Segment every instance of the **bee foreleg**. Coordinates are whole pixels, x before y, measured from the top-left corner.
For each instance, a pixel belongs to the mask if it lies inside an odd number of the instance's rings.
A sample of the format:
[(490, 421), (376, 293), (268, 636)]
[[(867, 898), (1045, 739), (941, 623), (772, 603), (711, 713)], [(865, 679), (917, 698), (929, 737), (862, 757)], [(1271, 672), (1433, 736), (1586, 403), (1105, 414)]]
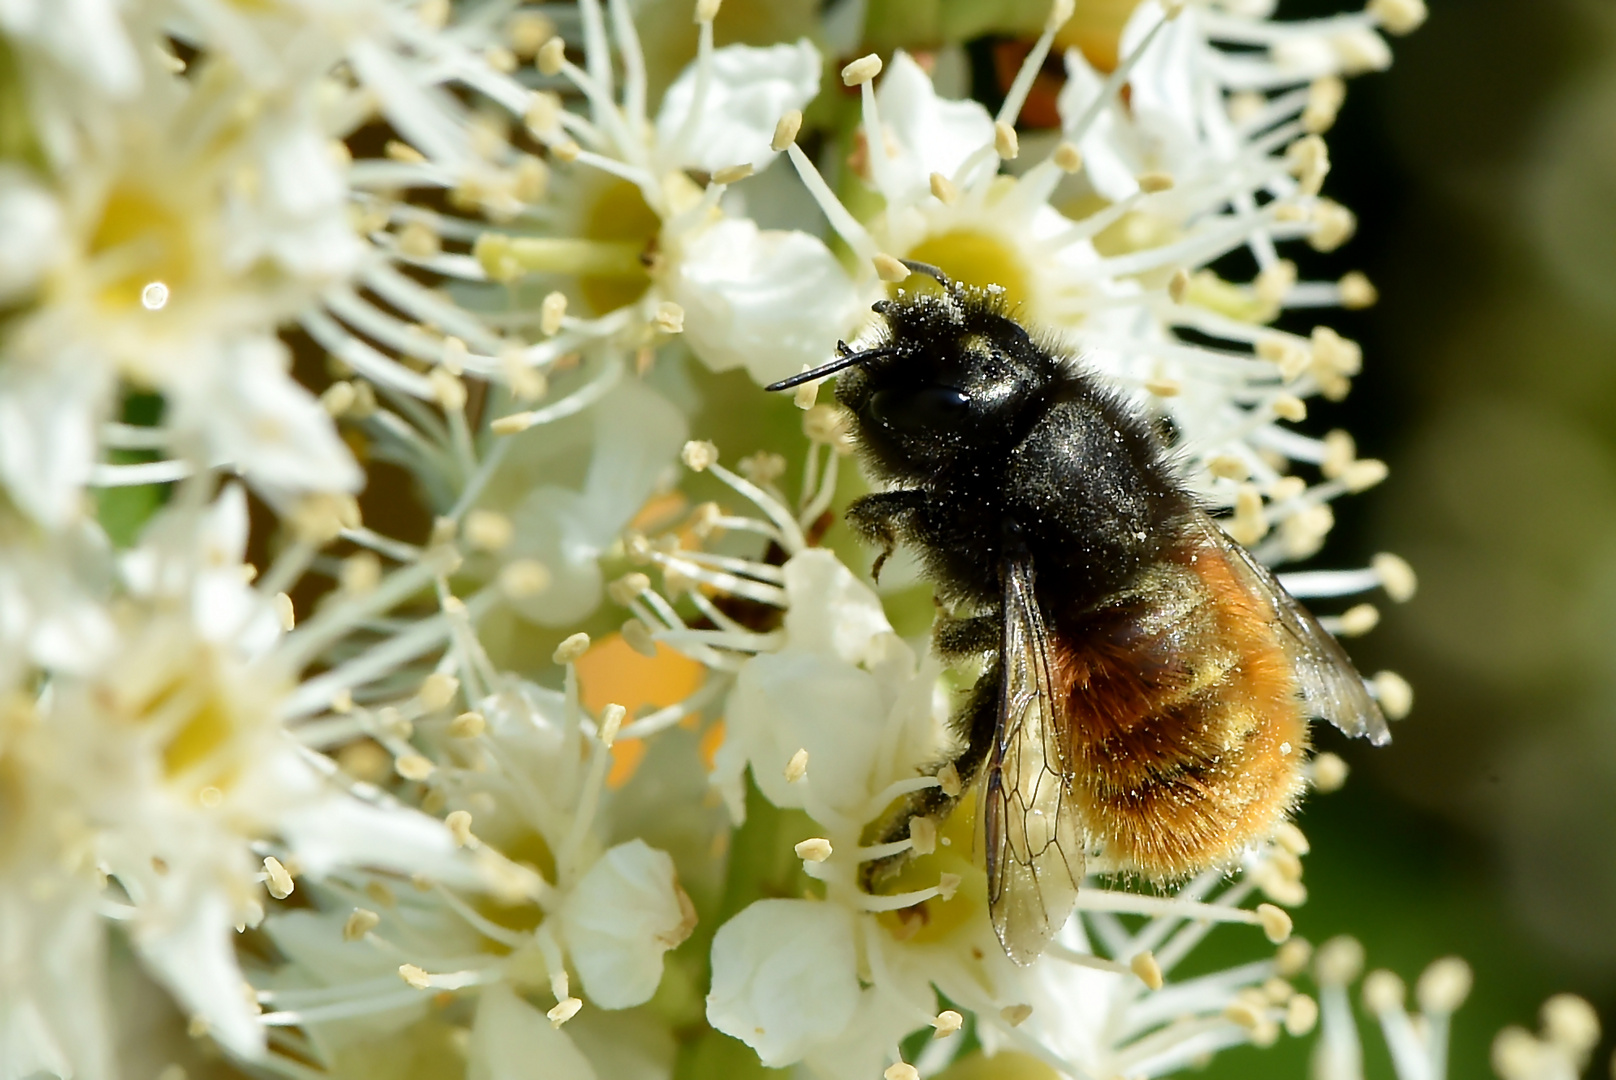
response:
[(928, 497), (923, 491), (905, 489), (875, 493), (858, 498), (847, 509), (845, 519), (852, 530), (865, 540), (880, 547), (881, 551), (872, 567), (872, 577), (878, 580), (881, 567), (894, 552), (898, 542), (911, 529), (912, 519), (927, 505)]
[(997, 649), (1000, 645), (1003, 629), (1003, 616), (998, 613), (959, 618), (939, 613), (932, 628), (932, 643), (937, 654), (946, 661), (951, 662), (973, 658)]

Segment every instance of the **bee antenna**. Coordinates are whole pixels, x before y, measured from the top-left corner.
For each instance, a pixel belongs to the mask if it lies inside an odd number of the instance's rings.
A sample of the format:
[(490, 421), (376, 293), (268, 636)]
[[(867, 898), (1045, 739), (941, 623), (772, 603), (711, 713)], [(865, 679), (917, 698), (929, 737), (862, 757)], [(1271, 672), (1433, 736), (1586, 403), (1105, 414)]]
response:
[(938, 267), (931, 264), (913, 260), (903, 259), (901, 263), (911, 271), (921, 273), (931, 277), (946, 290), (952, 292), (955, 286), (951, 279)]
[(896, 346), (886, 346), (859, 352), (852, 351), (845, 343), (839, 341), (837, 347), (838, 357), (828, 363), (768, 385), (764, 389), (769, 392), (793, 388), (802, 384), (825, 377), (865, 361), (899, 354), (902, 350)]

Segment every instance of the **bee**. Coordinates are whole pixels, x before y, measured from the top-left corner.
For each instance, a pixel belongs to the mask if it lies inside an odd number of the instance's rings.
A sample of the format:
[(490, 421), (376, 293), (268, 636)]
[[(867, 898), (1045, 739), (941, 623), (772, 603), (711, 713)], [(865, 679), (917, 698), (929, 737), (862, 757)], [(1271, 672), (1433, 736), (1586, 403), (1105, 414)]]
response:
[[(855, 439), (866, 470), (883, 489), (852, 502), (845, 517), (853, 530), (879, 548), (874, 574), (902, 541), (913, 546), (944, 610), (933, 629), (934, 648), (947, 660), (987, 657), (984, 672), (953, 720), (957, 750), (948, 765), (975, 791), (992, 926), (1009, 957), (1031, 964), (1070, 915), (1091, 853), (1109, 867), (1164, 882), (1232, 863), (1246, 846), (1266, 839), (1294, 808), (1303, 792), (1311, 717), (1378, 744), (1390, 741), (1385, 719), (1338, 643), (1243, 547), (1229, 538), (1196, 499), (1148, 416), (1052, 345), (1040, 343), (1005, 308), (997, 292), (957, 284), (932, 265), (910, 262), (909, 269), (935, 279), (941, 290), (907, 291), (873, 305), (885, 325), (861, 352), (840, 343), (834, 361), (767, 387), (777, 391), (837, 373), (836, 397), (852, 415)], [(943, 818), (954, 807), (961, 784), (915, 795), (889, 832), (901, 838), (915, 815)]]

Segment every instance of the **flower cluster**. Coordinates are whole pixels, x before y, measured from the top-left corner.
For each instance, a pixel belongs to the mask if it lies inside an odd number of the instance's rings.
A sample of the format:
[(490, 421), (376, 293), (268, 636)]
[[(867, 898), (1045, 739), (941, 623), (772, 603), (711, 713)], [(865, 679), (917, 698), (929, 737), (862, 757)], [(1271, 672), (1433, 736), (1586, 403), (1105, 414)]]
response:
[[(190, 1041), (153, 1049), (181, 1069), (219, 1053), (262, 1074), (292, 1077), (732, 1075), (738, 1061), (841, 1077), (941, 1075), (988, 1055), (1028, 1076), (1164, 1076), (1225, 1047), (1321, 1031), (1326, 1075), (1358, 1076), (1342, 943), (1317, 957), (1318, 998), (1296, 989), (1310, 950), (1290, 933), (1308, 840), (1289, 824), (1221, 871), (1151, 893), (1096, 876), (1043, 960), (1020, 968), (993, 939), (967, 810), (879, 845), (869, 835), (897, 798), (960, 779), (932, 772), (960, 684), (898, 613), (925, 591), (898, 568), (878, 595), (833, 525), (855, 477), (844, 418), (805, 387), (794, 408), (757, 388), (824, 361), (919, 260), (988, 287), (1175, 432), (1186, 477), (1237, 538), (1270, 563), (1313, 555), (1331, 527), (1330, 501), (1384, 477), (1343, 432), (1307, 433), (1307, 398), (1346, 395), (1360, 350), (1326, 326), (1298, 329), (1306, 310), (1374, 302), (1363, 275), (1303, 282), (1282, 244), (1332, 251), (1353, 232), (1352, 214), (1322, 194), (1343, 78), (1390, 63), (1385, 37), (1419, 25), (1420, 0), (1382, 0), (1330, 20), (1282, 21), (1263, 0), (1139, 0), (1085, 13), (1057, 0), (1039, 25), (904, 26), (849, 3), (816, 20), (739, 0), (732, 33), (716, 0), (512, 2), (92, 0), (0, 8), (0, 1077), (116, 1077), (131, 976), (153, 980), (185, 1020)], [(1452, 963), (1422, 978), (1416, 1019), (1385, 978), (1366, 994), (1404, 1076), (1438, 1077), (1464, 971)], [(1568, 1004), (1498, 1044), (1506, 1076), (1587, 1053), (1587, 1026)], [(967, 94), (961, 41), (989, 30), (1027, 39), (995, 114)], [(1287, 574), (1297, 596), (1412, 595), (1409, 567), (1385, 554), (1364, 569)], [(1249, 964), (1175, 979), (1196, 944), (1224, 923), (1251, 937)], [(1409, 711), (1409, 686), (1389, 671), (1371, 681), (1388, 716)], [(861, 867), (900, 854), (908, 860), (891, 891), (870, 893)], [(1361, 602), (1324, 620), (1346, 636), (1374, 626), (1376, 608)], [(1322, 754), (1309, 766), (1316, 789), (1340, 785), (1341, 761)], [(730, 470), (709, 438), (756, 452)]]

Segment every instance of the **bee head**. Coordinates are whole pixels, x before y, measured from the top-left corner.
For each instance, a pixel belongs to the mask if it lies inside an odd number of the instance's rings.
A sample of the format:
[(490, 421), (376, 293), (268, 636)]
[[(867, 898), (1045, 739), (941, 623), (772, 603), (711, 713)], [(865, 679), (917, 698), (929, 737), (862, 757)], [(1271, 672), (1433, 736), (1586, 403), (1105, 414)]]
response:
[(838, 360), (768, 388), (780, 389), (839, 372), (836, 397), (855, 417), (858, 440), (868, 464), (887, 479), (921, 478), (953, 464), (968, 465), (968, 458), (1014, 445), (1033, 422), (1057, 380), (1059, 362), (1006, 313), (998, 293), (954, 283), (934, 267), (910, 262), (909, 268), (935, 278), (943, 289), (903, 292), (872, 307), (887, 325), (871, 347), (856, 352), (840, 344)]

